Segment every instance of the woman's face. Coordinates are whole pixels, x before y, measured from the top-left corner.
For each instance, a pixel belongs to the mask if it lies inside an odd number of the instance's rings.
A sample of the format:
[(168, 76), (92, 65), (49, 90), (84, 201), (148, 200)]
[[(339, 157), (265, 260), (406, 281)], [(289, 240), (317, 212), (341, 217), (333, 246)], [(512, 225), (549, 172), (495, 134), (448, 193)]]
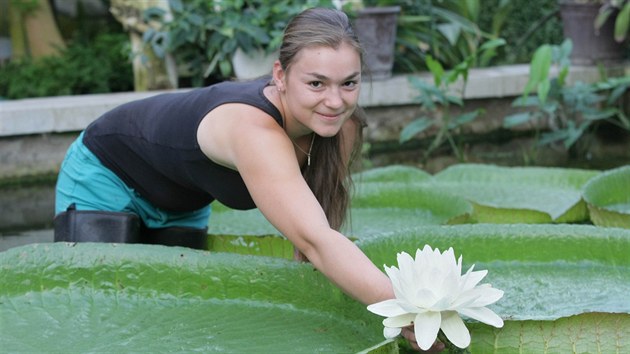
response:
[(350, 45), (344, 43), (336, 49), (324, 46), (312, 47), (303, 49), (298, 53), (288, 71), (281, 73), (281, 88), (285, 111), (285, 119), (290, 120), (292, 124), (286, 124), (294, 127), (291, 133), (295, 135), (304, 135), (312, 131), (321, 136), (328, 137), (336, 135), (340, 130), (344, 122), (351, 116), (355, 109), (359, 98), (361, 75), (361, 62), (360, 57), (356, 50)]

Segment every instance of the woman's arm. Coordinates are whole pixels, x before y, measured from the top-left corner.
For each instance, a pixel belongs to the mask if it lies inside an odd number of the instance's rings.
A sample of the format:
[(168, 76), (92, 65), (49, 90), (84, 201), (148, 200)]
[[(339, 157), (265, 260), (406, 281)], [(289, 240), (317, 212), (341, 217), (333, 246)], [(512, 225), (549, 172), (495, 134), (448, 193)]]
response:
[[(204, 119), (199, 129), (198, 139), (203, 151), (214, 161), (238, 170), (246, 184), (253, 199), (263, 215), (307, 257), (313, 265), (346, 293), (365, 304), (370, 304), (390, 298), (394, 296), (390, 281), (362, 252), (358, 247), (342, 234), (330, 228), (324, 212), (302, 176), (292, 142), (281, 127), (267, 115), (254, 108), (246, 108), (241, 105), (227, 105), (211, 115), (215, 117)], [(217, 118), (227, 113), (231, 113), (229, 119)], [(353, 132), (348, 131), (344, 134), (351, 137)]]

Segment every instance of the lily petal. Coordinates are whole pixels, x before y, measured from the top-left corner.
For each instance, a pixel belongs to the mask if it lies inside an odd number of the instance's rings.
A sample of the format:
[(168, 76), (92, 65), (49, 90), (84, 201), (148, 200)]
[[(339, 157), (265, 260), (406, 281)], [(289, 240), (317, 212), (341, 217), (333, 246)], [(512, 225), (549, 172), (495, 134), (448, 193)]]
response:
[(416, 314), (405, 314), (401, 315), (392, 317), (389, 317), (383, 320), (383, 325), (387, 327), (398, 327), (398, 328), (407, 326), (411, 325), (416, 317)]
[(503, 297), (504, 293), (502, 290), (497, 289), (493, 288), (488, 284), (482, 284), (469, 291), (469, 294), (478, 297), (475, 301), (466, 307), (483, 307), (491, 304), (497, 301)]
[(378, 303), (372, 304), (367, 307), (369, 311), (381, 316), (388, 317), (392, 317), (401, 315), (407, 313), (407, 312), (398, 305), (398, 300), (394, 299), (388, 299), (390, 300), (385, 300)]
[(422, 350), (429, 350), (437, 338), (437, 336), (440, 326), (441, 320), (441, 316), (440, 312), (428, 312), (416, 315), (414, 323), (414, 330), (417, 343)]
[(492, 326), (499, 328), (503, 327), (503, 320), (496, 314), (491, 310), (485, 307), (479, 307), (477, 308), (466, 308), (458, 309), (458, 312), (463, 315), (479, 321)]
[(383, 333), (384, 337), (388, 339), (397, 337), (401, 332), (401, 328), (396, 328), (384, 327)]
[(442, 313), (442, 319), (441, 328), (444, 333), (451, 343), (460, 348), (465, 348), (469, 346), (471, 341), (470, 334), (463, 321), (458, 314), (454, 311), (446, 311)]

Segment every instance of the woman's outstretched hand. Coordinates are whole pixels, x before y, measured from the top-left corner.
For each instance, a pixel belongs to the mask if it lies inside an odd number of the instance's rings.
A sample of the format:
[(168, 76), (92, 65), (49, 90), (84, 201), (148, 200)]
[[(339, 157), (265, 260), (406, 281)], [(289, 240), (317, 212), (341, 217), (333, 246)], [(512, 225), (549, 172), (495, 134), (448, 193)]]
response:
[(445, 345), (441, 342), (437, 341), (433, 344), (431, 348), (426, 351), (421, 350), (416, 340), (413, 326), (410, 326), (402, 328), (401, 334), (407, 341), (413, 349), (418, 351), (422, 353), (437, 353), (441, 352), (445, 349)]

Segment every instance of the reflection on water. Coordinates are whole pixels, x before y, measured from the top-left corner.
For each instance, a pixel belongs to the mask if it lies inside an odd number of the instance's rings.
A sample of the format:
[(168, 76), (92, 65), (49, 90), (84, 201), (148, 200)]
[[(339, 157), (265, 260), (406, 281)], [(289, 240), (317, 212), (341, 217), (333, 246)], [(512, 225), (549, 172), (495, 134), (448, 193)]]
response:
[(53, 242), (53, 229), (44, 229), (42, 230), (30, 230), (15, 232), (8, 232), (5, 234), (0, 234), (0, 252), (12, 248), (29, 244), (36, 243), (44, 243)]
[(54, 214), (54, 184), (48, 184), (17, 187), (6, 187), (0, 188), (0, 251), (27, 244), (53, 241), (52, 221)]

